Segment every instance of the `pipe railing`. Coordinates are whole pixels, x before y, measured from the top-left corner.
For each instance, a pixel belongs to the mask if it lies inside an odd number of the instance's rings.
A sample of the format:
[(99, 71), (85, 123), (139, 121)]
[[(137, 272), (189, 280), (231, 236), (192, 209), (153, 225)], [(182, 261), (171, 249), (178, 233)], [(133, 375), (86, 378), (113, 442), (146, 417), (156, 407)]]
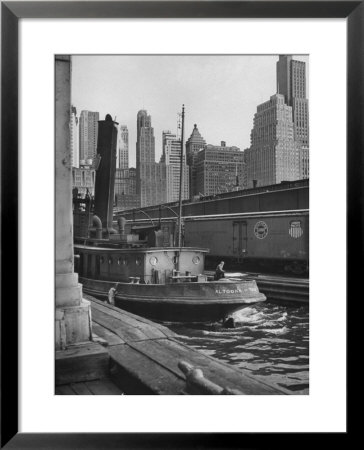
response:
[(154, 227), (155, 225), (152, 218), (144, 211), (141, 209), (136, 209), (133, 211), (137, 211), (143, 213), (152, 223)]

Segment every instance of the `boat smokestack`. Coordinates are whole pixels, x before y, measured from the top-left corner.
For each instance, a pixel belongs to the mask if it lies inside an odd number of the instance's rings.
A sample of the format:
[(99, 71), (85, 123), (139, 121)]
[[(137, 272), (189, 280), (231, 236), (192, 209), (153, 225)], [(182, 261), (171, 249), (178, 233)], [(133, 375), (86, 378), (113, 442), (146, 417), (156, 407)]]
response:
[(112, 228), (114, 191), (116, 164), (117, 130), (118, 123), (112, 120), (111, 116), (107, 114), (104, 120), (98, 121), (98, 129), (97, 152), (96, 158), (99, 162), (96, 172), (95, 191), (94, 212), (101, 220), (104, 234), (115, 233), (117, 232)]
[(119, 217), (117, 221), (118, 223), (118, 225), (120, 237), (121, 240), (125, 240), (125, 231), (126, 219), (123, 217)]

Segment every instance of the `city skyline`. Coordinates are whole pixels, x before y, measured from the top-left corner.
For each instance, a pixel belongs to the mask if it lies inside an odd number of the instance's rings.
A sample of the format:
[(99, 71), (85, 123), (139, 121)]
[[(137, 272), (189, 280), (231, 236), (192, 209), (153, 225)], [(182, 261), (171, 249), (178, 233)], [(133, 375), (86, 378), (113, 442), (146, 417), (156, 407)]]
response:
[[(177, 114), (181, 111), (182, 103), (186, 106), (185, 141), (191, 135), (195, 122), (208, 144), (218, 145), (222, 139), (230, 146), (236, 146), (243, 150), (250, 146), (250, 134), (257, 105), (266, 101), (277, 92), (276, 67), (279, 55), (200, 55), (90, 56), (72, 56), (72, 103), (80, 113), (83, 110), (98, 111), (102, 120), (108, 112), (117, 122), (127, 125), (129, 132), (129, 167), (136, 167), (135, 145), (137, 138), (135, 116), (140, 109), (145, 109), (152, 118), (155, 138), (155, 158), (157, 163), (162, 153), (162, 132), (168, 128), (174, 134), (177, 130)], [(308, 73), (308, 55), (293, 55), (294, 59), (305, 61)]]

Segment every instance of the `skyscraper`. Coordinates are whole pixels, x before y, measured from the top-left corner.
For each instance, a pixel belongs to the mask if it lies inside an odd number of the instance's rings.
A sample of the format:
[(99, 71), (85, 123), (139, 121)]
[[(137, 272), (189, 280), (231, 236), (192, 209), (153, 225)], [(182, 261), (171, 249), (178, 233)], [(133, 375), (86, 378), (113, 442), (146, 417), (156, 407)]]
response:
[(186, 145), (186, 153), (187, 163), (190, 169), (190, 195), (192, 196), (198, 194), (196, 186), (196, 172), (195, 165), (198, 151), (206, 147), (206, 142), (201, 135), (198, 129), (196, 124), (194, 124), (194, 128), (189, 139), (187, 140)]
[[(169, 131), (163, 131), (162, 137), (163, 147), (163, 151), (160, 162), (166, 164), (166, 201), (171, 202), (178, 201), (179, 199), (180, 176), (181, 160), (181, 140), (177, 138), (175, 134), (173, 134)], [(189, 168), (186, 164), (186, 155), (183, 153), (183, 176), (182, 199), (189, 199)]]
[(300, 178), (308, 178), (309, 174), (309, 161), (308, 157), (309, 151), (309, 115), (308, 100), (306, 97), (306, 63), (302, 61), (293, 60), (291, 55), (280, 55), (277, 64), (277, 93), (284, 95), (285, 101), (287, 105), (292, 107), (292, 117), (294, 125), (294, 139), (301, 144), (301, 174)]
[(120, 125), (118, 141), (117, 154), (117, 158), (116, 167), (122, 169), (128, 169), (129, 165), (129, 136), (128, 129), (126, 125)]
[(285, 104), (285, 97), (279, 93), (270, 97), (270, 100), (258, 106), (257, 111), (254, 117), (254, 124), (251, 133), (251, 147), (245, 150), (245, 154), (247, 167), (247, 187), (261, 186), (280, 183), (282, 181), (290, 181), (300, 179), (300, 171), (301, 143), (295, 140), (294, 127), (292, 116), (292, 107)]
[(88, 163), (95, 158), (97, 145), (99, 113), (83, 110), (81, 113), (79, 121), (79, 130), (80, 138), (79, 142), (80, 162)]
[(151, 124), (151, 116), (147, 114), (147, 110), (140, 110), (137, 115), (137, 132), (136, 155), (136, 159), (137, 165), (141, 163), (150, 163), (155, 162), (155, 145), (154, 130)]
[(72, 167), (72, 188), (77, 188), (79, 194), (84, 197), (87, 193), (94, 196), (95, 190), (95, 184), (96, 174), (95, 170), (90, 167), (92, 166), (85, 166), (81, 167)]
[(71, 157), (71, 161), (72, 167), (79, 168), (79, 131), (78, 127), (79, 121), (77, 116), (77, 112), (76, 107), (72, 106), (71, 108), (70, 129), (70, 143)]
[(246, 170), (244, 153), (238, 147), (232, 146), (226, 146), (225, 141), (222, 141), (220, 146), (208, 145), (197, 153), (195, 162), (196, 184), (197, 193), (205, 195), (213, 195), (219, 193), (232, 191), (236, 189), (244, 189), (246, 182)]
[(157, 164), (155, 161), (155, 145), (154, 130), (151, 124), (151, 116), (147, 114), (147, 110), (140, 110), (137, 115), (137, 131), (136, 154), (136, 162), (137, 178), (136, 183), (137, 193), (140, 197), (140, 203), (141, 207), (152, 205), (165, 202), (166, 194), (166, 169), (164, 164)]
[(136, 168), (121, 169), (117, 168), (115, 176), (115, 203), (119, 208), (124, 209), (128, 209), (140, 207), (140, 200), (136, 193)]

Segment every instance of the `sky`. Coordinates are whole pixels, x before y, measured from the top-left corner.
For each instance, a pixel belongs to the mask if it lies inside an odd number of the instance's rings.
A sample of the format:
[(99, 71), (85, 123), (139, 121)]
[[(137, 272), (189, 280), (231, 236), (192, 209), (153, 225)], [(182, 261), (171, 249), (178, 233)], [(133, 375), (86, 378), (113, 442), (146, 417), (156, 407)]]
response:
[[(73, 55), (72, 60), (72, 83), (71, 100), (79, 115), (82, 110), (98, 111), (102, 121), (107, 113), (120, 124), (127, 125), (129, 132), (129, 167), (135, 167), (136, 151), (136, 119), (139, 109), (146, 109), (151, 118), (154, 130), (156, 159), (157, 163), (162, 153), (162, 130), (177, 131), (177, 117), (185, 104), (185, 120), (184, 141), (190, 137), (195, 123), (207, 144), (219, 145), (221, 141), (226, 141), (226, 146), (236, 146), (243, 150), (250, 146), (250, 135), (257, 106), (266, 101), (276, 93), (276, 67), (277, 55)], [(306, 79), (308, 84), (308, 55), (293, 55), (294, 59), (306, 62)]]

